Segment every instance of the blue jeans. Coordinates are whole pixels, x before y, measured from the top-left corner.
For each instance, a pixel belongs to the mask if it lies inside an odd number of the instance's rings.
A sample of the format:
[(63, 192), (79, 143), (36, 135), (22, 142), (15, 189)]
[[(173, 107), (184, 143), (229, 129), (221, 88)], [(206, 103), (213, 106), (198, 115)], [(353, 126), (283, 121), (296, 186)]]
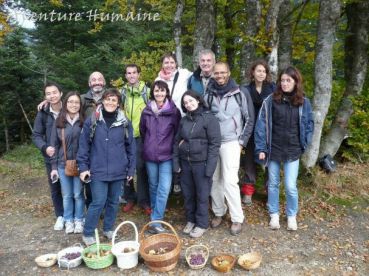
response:
[(75, 220), (82, 220), (84, 216), (85, 199), (84, 196), (81, 182), (78, 176), (75, 177), (67, 176), (66, 177), (64, 168), (58, 168), (59, 178), (60, 178), (63, 201), (64, 214), (63, 216), (65, 221), (72, 222)]
[(92, 202), (91, 202), (87, 211), (85, 224), (84, 229), (84, 236), (94, 236), (94, 231), (98, 225), (99, 219), (105, 206), (103, 227), (103, 231), (112, 231), (113, 229), (117, 214), (119, 205), (119, 197), (121, 193), (122, 185), (123, 180), (110, 181), (106, 181), (92, 180), (90, 183), (92, 198)]
[[(299, 160), (289, 162), (284, 162), (283, 165), (285, 185), (286, 199), (286, 212), (287, 216), (295, 216), (298, 211), (298, 199), (297, 180), (299, 168)], [(269, 180), (268, 185), (268, 209), (270, 214), (279, 214), (279, 197), (280, 175), (280, 169), (281, 163), (271, 160), (268, 167)]]
[(147, 161), (146, 165), (148, 176), (150, 196), (152, 212), (151, 216), (151, 220), (163, 220), (166, 206), (171, 186), (172, 176), (172, 160), (161, 162), (153, 162)]

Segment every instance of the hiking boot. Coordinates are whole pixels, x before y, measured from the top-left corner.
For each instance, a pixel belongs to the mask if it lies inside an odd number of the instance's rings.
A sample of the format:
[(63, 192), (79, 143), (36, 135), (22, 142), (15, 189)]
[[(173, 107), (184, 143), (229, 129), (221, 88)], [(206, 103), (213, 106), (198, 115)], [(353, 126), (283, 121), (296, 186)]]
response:
[(54, 226), (54, 230), (59, 231), (63, 230), (64, 226), (64, 218), (61, 216), (59, 216), (56, 221), (55, 225)]
[(190, 234), (190, 232), (194, 229), (195, 225), (195, 223), (189, 222), (188, 221), (185, 227), (184, 227), (182, 232), (185, 234)]
[(123, 212), (130, 212), (133, 208), (135, 204), (134, 202), (129, 202), (123, 207), (122, 211), (123, 209)]
[(190, 237), (195, 238), (199, 238), (205, 233), (207, 229), (202, 228), (198, 227), (196, 227), (190, 232), (189, 236), (190, 234)]
[(219, 227), (222, 222), (222, 217), (220, 216), (216, 216), (212, 219), (211, 223), (211, 227), (214, 228), (215, 228)]
[(144, 214), (149, 215), (151, 215), (152, 211), (152, 209), (150, 207), (146, 206), (142, 208), (144, 213)]
[(107, 239), (112, 240), (113, 234), (114, 232), (110, 230), (111, 231), (103, 231), (103, 234)]
[(297, 225), (296, 216), (288, 216), (287, 219), (287, 230), (292, 231), (296, 231), (297, 229)]
[(65, 232), (66, 234), (70, 234), (74, 232), (74, 223), (71, 221), (67, 221), (65, 224)]
[(83, 235), (82, 238), (82, 239), (86, 246), (88, 246), (92, 245), (96, 243), (95, 237), (91, 236), (92, 237), (87, 237)]
[(84, 225), (83, 220), (75, 220), (75, 224), (74, 231), (75, 234), (78, 234), (83, 232)]
[(252, 204), (252, 196), (250, 195), (243, 195), (242, 199), (242, 203), (243, 203), (248, 206), (251, 206)]
[(271, 214), (270, 217), (271, 218), (270, 221), (269, 225), (272, 230), (276, 230), (280, 228), (279, 219), (279, 214), (277, 213), (275, 214)]
[(231, 231), (231, 235), (237, 235), (241, 232), (242, 228), (242, 223), (237, 222), (233, 222), (231, 226), (230, 233)]

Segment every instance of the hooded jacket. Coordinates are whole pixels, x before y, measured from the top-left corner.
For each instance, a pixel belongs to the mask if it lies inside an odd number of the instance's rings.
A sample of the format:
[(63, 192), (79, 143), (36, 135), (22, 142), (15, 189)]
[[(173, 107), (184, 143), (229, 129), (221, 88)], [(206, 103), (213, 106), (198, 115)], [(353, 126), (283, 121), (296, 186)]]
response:
[[(101, 99), (97, 102), (96, 103), (93, 97), (92, 91), (91, 89), (85, 94), (81, 95), (81, 107), (83, 111), (84, 117), (85, 118), (89, 117), (96, 109), (96, 108), (100, 103), (101, 105)], [(100, 93), (103, 94), (103, 92)]]
[(172, 100), (169, 100), (167, 107), (163, 107), (163, 110), (159, 114), (155, 114), (151, 107), (151, 101), (149, 101), (141, 116), (140, 127), (140, 132), (143, 143), (143, 157), (144, 161), (161, 162), (173, 159), (172, 158), (172, 153), (174, 138), (178, 128), (181, 115), (175, 104)]
[[(268, 165), (270, 161), (271, 152), (272, 144), (272, 118), (273, 94), (265, 99), (260, 110), (257, 120), (254, 133), (255, 137), (255, 161), (261, 163)], [(299, 139), (302, 152), (303, 153), (311, 142), (314, 128), (313, 114), (310, 102), (305, 96), (303, 105), (299, 106)], [(266, 155), (266, 159), (263, 161), (258, 159), (259, 153), (264, 152)]]
[[(90, 116), (85, 122), (79, 140), (79, 149), (77, 155), (77, 160), (80, 172), (90, 170), (92, 180), (109, 181), (124, 180), (127, 176), (133, 176), (135, 171), (135, 141), (133, 137), (133, 129), (131, 124), (120, 109), (117, 110), (117, 114), (115, 122), (108, 129), (103, 117), (100, 106), (93, 115)], [(92, 130), (92, 116), (96, 116), (96, 126), (94, 135), (91, 140), (90, 133)], [(126, 137), (126, 127), (128, 130), (128, 137)]]
[(221, 143), (221, 137), (219, 123), (218, 119), (209, 111), (200, 106), (195, 112), (187, 112), (185, 116), (181, 119), (178, 132), (176, 136), (175, 143), (173, 149), (173, 171), (178, 172), (180, 165), (180, 160), (185, 160), (191, 162), (206, 162), (206, 166), (205, 175), (211, 178), (214, 173), (219, 155), (219, 150)]
[[(218, 118), (220, 125), (222, 139), (222, 143), (238, 140), (239, 144), (246, 148), (249, 139), (253, 131), (254, 121), (252, 114), (249, 114), (249, 110), (253, 110), (252, 103), (248, 104), (246, 96), (240, 89), (233, 79), (229, 79), (228, 83), (222, 86), (219, 86), (214, 79), (211, 79), (208, 85), (206, 93), (204, 97), (205, 103), (209, 105), (210, 104), (209, 108), (214, 115)], [(238, 97), (238, 100), (235, 98)]]

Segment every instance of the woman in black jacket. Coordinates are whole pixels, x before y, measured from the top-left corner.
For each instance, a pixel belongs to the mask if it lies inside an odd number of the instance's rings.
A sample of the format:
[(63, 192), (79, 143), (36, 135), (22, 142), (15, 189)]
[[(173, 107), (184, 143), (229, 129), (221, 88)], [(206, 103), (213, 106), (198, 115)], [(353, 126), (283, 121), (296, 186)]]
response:
[(189, 235), (194, 238), (201, 237), (207, 229), (209, 225), (209, 220), (208, 207), (212, 181), (212, 177), (216, 167), (221, 140), (219, 121), (213, 114), (204, 107), (203, 99), (193, 91), (186, 91), (182, 97), (181, 102), (182, 111), (187, 114), (181, 119), (178, 132), (176, 136), (173, 153), (173, 171), (181, 173), (181, 187), (183, 192), (187, 223), (183, 230), (184, 233)]

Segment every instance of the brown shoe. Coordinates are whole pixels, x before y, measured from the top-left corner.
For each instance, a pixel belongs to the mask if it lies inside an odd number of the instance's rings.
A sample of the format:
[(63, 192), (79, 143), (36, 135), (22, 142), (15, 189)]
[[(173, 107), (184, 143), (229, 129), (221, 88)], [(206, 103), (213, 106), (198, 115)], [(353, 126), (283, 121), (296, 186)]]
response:
[(237, 235), (241, 232), (242, 228), (242, 223), (234, 222), (233, 221), (230, 231), (232, 235)]
[(211, 223), (211, 227), (213, 228), (217, 228), (222, 222), (222, 217), (220, 216), (216, 216), (212, 219)]

